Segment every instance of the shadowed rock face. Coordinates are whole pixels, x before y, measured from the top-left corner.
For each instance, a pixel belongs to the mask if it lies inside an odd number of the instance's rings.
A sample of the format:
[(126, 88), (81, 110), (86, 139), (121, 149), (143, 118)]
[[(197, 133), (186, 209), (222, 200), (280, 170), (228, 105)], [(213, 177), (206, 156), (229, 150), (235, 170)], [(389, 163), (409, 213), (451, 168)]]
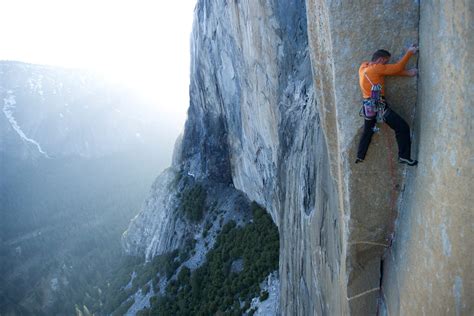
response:
[[(216, 1), (199, 1), (196, 8), (192, 45), (190, 104), (185, 132), (175, 151), (173, 168), (204, 182), (230, 183), (249, 197), (266, 207), (279, 227), (281, 239), (280, 275), (282, 275), (281, 289), (282, 313), (318, 313), (339, 312), (338, 300), (340, 287), (335, 285), (338, 281), (341, 248), (340, 231), (336, 192), (329, 171), (326, 144), (316, 107), (307, 38), (306, 10), (304, 1), (257, 2), (253, 1), (226, 2)], [(167, 244), (176, 247), (179, 238), (171, 232), (179, 221), (169, 207), (157, 207), (162, 201), (172, 204), (172, 199), (167, 199), (158, 194), (132, 223), (124, 239), (124, 244), (130, 253), (140, 253), (149, 249), (158, 249), (160, 253), (167, 247), (155, 246)], [(160, 218), (169, 225), (152, 223)], [(153, 235), (164, 229), (161, 236)], [(322, 286), (330, 290), (321, 292)], [(139, 237), (143, 232), (147, 237)]]
[[(340, 313), (338, 278), (341, 252), (340, 221), (337, 211), (337, 198), (333, 180), (329, 173), (328, 153), (315, 102), (307, 39), (306, 9), (304, 1), (287, 1), (265, 2), (247, 1), (231, 2), (201, 1), (197, 5), (194, 32), (191, 87), (191, 104), (187, 126), (195, 133), (207, 133), (211, 130), (201, 123), (206, 116), (223, 117), (233, 183), (236, 188), (246, 193), (249, 198), (265, 206), (278, 226), (280, 238), (281, 314), (311, 314)], [(183, 166), (190, 166), (192, 174), (209, 174), (198, 167), (204, 165), (206, 151), (196, 150), (192, 156), (203, 160), (199, 163), (184, 161)]]
[[(449, 183), (467, 188), (472, 178), (471, 140), (467, 136), (472, 130), (472, 109), (467, 108), (469, 98), (457, 100), (454, 114), (466, 113), (455, 137), (447, 132), (441, 135), (441, 143), (456, 149), (449, 160), (429, 158), (441, 154), (445, 147), (436, 146), (435, 127), (443, 120), (428, 109), (427, 102), (433, 102), (440, 108), (442, 103), (429, 95), (436, 87), (435, 78), (443, 76), (443, 67), (435, 67), (432, 74), (425, 61), (421, 63), (421, 78), (427, 81), (417, 98), (417, 78), (387, 78), (386, 96), (392, 108), (412, 125), (416, 106), (422, 109), (414, 123), (416, 139), (425, 146), (419, 157), (422, 162), (417, 169), (407, 169), (397, 164), (397, 148), (393, 132), (386, 127), (374, 137), (365, 162), (359, 166), (353, 164), (363, 122), (358, 115), (361, 97), (358, 84), (358, 69), (361, 62), (368, 59), (375, 50), (382, 48), (391, 51), (394, 60), (400, 58), (411, 43), (421, 42), (422, 50), (436, 42), (422, 31), (418, 39), (419, 4), (415, 1), (373, 3), (317, 0), (295, 1), (203, 1), (197, 3), (192, 41), (192, 59), (189, 114), (184, 135), (176, 147), (173, 168), (202, 181), (231, 185), (267, 208), (280, 230), (280, 313), (284, 315), (374, 315), (378, 310), (397, 314), (399, 301), (408, 306), (427, 306), (433, 302), (426, 299), (421, 305), (411, 298), (419, 293), (399, 294), (408, 287), (410, 276), (402, 267), (410, 257), (402, 249), (418, 251), (423, 247), (431, 250), (427, 236), (418, 236), (423, 242), (408, 241), (413, 229), (411, 215), (401, 215), (392, 254), (387, 251), (395, 233), (395, 221), (399, 208), (405, 214), (414, 214), (416, 207), (424, 215), (431, 206), (429, 194), (414, 199), (417, 191), (439, 181), (435, 193), (441, 192), (441, 180), (455, 174), (460, 178)], [(427, 253), (432, 260), (442, 253), (448, 257), (438, 274), (450, 277), (445, 289), (452, 288), (452, 297), (441, 302), (453, 310), (465, 311), (469, 308), (467, 272), (473, 263), (452, 265), (449, 254), (459, 260), (467, 248), (457, 246), (469, 233), (461, 223), (467, 222), (467, 193), (461, 189), (452, 205), (463, 219), (452, 220), (446, 207), (438, 225), (440, 252)], [(472, 5), (453, 27), (465, 32), (472, 27)], [(433, 19), (423, 20), (425, 29), (438, 20), (433, 14), (441, 7), (425, 5), (420, 9)], [(421, 259), (413, 259), (409, 264), (422, 270), (418, 279), (431, 277), (434, 268), (423, 270)], [(451, 87), (453, 98), (459, 98), (459, 92), (472, 96), (472, 89)], [(421, 307), (401, 307), (401, 314), (420, 313)], [(467, 55), (459, 53), (459, 62), (453, 71), (468, 64)], [(472, 71), (464, 69), (459, 80), (470, 83)], [(384, 288), (386, 304), (378, 305), (381, 282)], [(420, 127), (424, 114), (431, 118), (426, 131)], [(385, 274), (381, 274), (382, 258), (389, 258), (394, 263), (385, 262)], [(428, 143), (422, 143), (421, 131), (429, 132)], [(435, 170), (438, 165), (446, 176), (440, 179)], [(423, 162), (437, 165), (424, 170)], [(472, 40), (462, 46), (472, 50)], [(446, 64), (450, 58), (436, 57)], [(442, 91), (438, 89), (438, 97), (444, 101)], [(405, 283), (396, 278), (399, 272)], [(450, 16), (440, 15), (445, 22)], [(418, 180), (416, 171), (424, 175)], [(428, 230), (430, 234), (436, 235), (436, 230)], [(404, 258), (394, 256), (403, 252)], [(413, 58), (409, 67), (418, 61)], [(458, 272), (449, 272), (454, 266)], [(155, 236), (154, 242), (163, 237)]]

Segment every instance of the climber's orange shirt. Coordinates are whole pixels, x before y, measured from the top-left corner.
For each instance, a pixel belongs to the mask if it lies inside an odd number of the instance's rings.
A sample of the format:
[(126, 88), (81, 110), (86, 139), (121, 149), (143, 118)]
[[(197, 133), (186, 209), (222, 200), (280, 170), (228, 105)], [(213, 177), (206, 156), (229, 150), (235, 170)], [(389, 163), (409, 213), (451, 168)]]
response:
[(363, 97), (364, 98), (369, 98), (371, 93), (371, 83), (367, 79), (364, 74), (365, 72), (368, 77), (373, 84), (382, 84), (382, 95), (384, 95), (384, 76), (391, 75), (405, 76), (408, 75), (407, 71), (404, 69), (409, 59), (413, 54), (411, 51), (407, 51), (407, 52), (399, 62), (395, 64), (371, 64), (368, 62), (363, 62), (359, 69), (359, 82)]

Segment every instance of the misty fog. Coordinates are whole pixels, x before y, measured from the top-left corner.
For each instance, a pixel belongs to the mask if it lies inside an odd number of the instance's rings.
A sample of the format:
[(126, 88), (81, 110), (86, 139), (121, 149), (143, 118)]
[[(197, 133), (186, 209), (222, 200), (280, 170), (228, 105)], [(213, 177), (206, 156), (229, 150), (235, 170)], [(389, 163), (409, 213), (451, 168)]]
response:
[(152, 1), (138, 3), (91, 2), (69, 5), (56, 1), (37, 3), (33, 1), (19, 1), (4, 7), (6, 15), (0, 25), (6, 32), (0, 48), (0, 200), (0, 315), (72, 315), (85, 308), (96, 314), (108, 314), (122, 302), (114, 302), (107, 290), (118, 271), (126, 262), (121, 245), (121, 236), (143, 205), (157, 176), (171, 164), (174, 143), (183, 129), (188, 100), (189, 68), (189, 40), (194, 1), (187, 1), (186, 6), (158, 5)]

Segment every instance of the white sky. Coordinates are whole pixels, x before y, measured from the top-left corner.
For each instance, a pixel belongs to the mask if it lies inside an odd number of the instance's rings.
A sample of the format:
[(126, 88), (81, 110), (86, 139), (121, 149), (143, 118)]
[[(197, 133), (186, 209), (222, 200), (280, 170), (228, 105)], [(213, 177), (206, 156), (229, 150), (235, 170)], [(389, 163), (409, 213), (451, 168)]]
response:
[(16, 60), (30, 63), (92, 69), (132, 86), (153, 97), (157, 102), (158, 111), (175, 117), (180, 130), (183, 126), (189, 101), (188, 89), (189, 85), (190, 38), (195, 0), (0, 0), (0, 60)]

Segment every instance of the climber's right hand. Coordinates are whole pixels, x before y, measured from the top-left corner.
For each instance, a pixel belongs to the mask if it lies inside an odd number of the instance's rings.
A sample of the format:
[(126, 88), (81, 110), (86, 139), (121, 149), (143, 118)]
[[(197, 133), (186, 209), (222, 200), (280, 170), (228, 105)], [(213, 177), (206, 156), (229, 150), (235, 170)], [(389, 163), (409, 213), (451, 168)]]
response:
[(417, 44), (412, 44), (408, 49), (408, 51), (412, 52), (414, 54), (418, 52), (419, 48)]

